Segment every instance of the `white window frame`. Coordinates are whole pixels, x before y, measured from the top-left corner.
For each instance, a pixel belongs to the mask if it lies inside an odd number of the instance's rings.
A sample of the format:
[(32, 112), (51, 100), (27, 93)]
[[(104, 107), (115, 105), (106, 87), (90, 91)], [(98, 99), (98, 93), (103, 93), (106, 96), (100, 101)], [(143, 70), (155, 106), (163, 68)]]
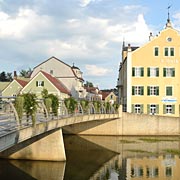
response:
[(43, 87), (44, 81), (38, 80), (37, 83), (37, 87)]
[(172, 110), (172, 105), (166, 105), (166, 114), (172, 114), (173, 108)]
[(157, 105), (155, 104), (150, 104), (150, 114), (154, 114), (153, 115), (157, 113)]
[(141, 112), (141, 104), (135, 104), (134, 107), (134, 112), (138, 114), (142, 113)]

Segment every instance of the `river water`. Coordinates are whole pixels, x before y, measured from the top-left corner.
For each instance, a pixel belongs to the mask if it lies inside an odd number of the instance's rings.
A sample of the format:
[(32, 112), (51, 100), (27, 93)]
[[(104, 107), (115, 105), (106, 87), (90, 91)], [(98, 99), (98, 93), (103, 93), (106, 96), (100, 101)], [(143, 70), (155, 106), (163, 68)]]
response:
[(32, 180), (36, 179), (41, 180), (118, 180), (143, 180), (147, 179), (164, 180), (180, 180), (180, 137), (141, 137), (143, 136), (135, 137), (109, 136), (64, 136), (64, 140), (67, 160), (66, 162), (50, 162), (34, 161), (12, 160), (0, 160), (0, 180)]

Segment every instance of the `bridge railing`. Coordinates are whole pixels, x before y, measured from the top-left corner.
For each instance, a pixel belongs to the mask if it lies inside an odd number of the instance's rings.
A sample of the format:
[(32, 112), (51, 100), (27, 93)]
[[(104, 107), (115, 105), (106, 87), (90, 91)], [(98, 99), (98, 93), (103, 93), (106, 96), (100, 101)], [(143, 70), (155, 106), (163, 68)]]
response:
[[(21, 122), (19, 120), (17, 116), (17, 112), (14, 106), (15, 97), (0, 97), (0, 136), (15, 130), (18, 130), (25, 127), (33, 125), (31, 117), (27, 117), (26, 113), (24, 112), (22, 117)], [(117, 114), (117, 113), (114, 109), (111, 113), (110, 110), (108, 113), (104, 111), (103, 106), (102, 109), (100, 112), (96, 112), (93, 106), (92, 104), (87, 112), (86, 110), (86, 112), (85, 113), (79, 103), (79, 109), (75, 109), (77, 110), (73, 113), (69, 114), (66, 112), (68, 112), (63, 102), (59, 103), (60, 105), (58, 111), (58, 115), (56, 116), (53, 115), (53, 113), (48, 114), (48, 117), (46, 113), (45, 107), (42, 100), (37, 100), (39, 101), (38, 108), (37, 110), (35, 120), (36, 118), (36, 124), (43, 122), (47, 122), (53, 120), (58, 120), (64, 118), (76, 116), (83, 116), (93, 114)]]

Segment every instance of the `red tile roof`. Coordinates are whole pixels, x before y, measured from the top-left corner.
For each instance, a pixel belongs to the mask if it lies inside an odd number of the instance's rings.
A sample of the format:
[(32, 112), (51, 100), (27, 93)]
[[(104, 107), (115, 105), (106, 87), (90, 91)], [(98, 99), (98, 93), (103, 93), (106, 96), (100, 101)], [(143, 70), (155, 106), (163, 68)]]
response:
[(16, 80), (22, 87), (27, 86), (25, 85), (29, 82), (15, 78), (14, 80)]
[(105, 91), (101, 91), (102, 96), (102, 100), (106, 100), (104, 99), (112, 92)]
[(39, 71), (55, 86), (60, 92), (66, 93), (64, 94), (69, 94), (70, 96), (70, 92), (65, 86), (65, 85), (56, 78), (51, 76), (51, 75), (43, 71)]

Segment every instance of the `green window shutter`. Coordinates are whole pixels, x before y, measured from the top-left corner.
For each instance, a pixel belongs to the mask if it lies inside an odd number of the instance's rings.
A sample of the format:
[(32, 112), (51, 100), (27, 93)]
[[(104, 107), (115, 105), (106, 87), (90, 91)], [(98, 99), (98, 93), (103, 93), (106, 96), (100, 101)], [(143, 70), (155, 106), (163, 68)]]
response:
[(166, 106), (167, 105), (163, 104), (163, 114), (166, 114)]
[(150, 95), (150, 86), (148, 86), (147, 89), (147, 95)]
[(144, 88), (145, 87), (141, 86), (141, 95), (144, 95)]
[(156, 68), (156, 77), (159, 77), (159, 68)]
[(142, 66), (141, 71), (141, 75), (143, 78), (144, 74), (144, 68)]
[(156, 94), (158, 97), (159, 93), (159, 86), (157, 86), (156, 89)]
[(38, 81), (36, 81), (36, 87), (38, 87)]
[(135, 112), (134, 108), (134, 104), (132, 104), (131, 109), (132, 107), (131, 112), (134, 113)]
[(175, 77), (175, 68), (172, 68), (172, 76)]
[(147, 104), (147, 114), (150, 114), (150, 106), (151, 105)]
[(147, 76), (150, 77), (150, 68), (148, 66), (147, 71)]
[(159, 105), (156, 105), (156, 114), (159, 114)]
[(166, 68), (163, 68), (163, 76), (166, 77)]
[(172, 114), (175, 114), (175, 105), (172, 105)]
[(140, 110), (142, 114), (144, 111), (144, 105), (142, 104), (140, 106), (141, 110)]
[(42, 81), (42, 86), (44, 86), (44, 81)]
[(136, 87), (132, 86), (132, 95), (135, 95), (135, 88)]
[(135, 76), (135, 68), (133, 66), (132, 71), (132, 76)]
[(166, 96), (172, 96), (172, 87), (166, 87)]

